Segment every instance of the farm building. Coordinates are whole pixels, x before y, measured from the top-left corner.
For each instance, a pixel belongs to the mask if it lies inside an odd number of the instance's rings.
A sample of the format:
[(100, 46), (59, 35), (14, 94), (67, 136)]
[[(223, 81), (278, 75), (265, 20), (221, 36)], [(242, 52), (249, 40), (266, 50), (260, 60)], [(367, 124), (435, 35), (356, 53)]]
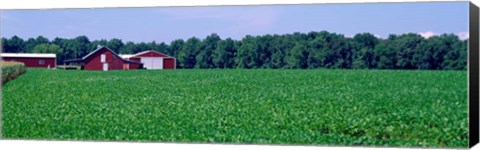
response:
[[(175, 69), (176, 67), (176, 60), (174, 57), (152, 50), (147, 50), (149, 51), (145, 51), (135, 54), (131, 55), (120, 55), (122, 58), (128, 60), (137, 62), (141, 62), (146, 69)], [(130, 67), (137, 67), (136, 64), (130, 64)]]
[(55, 68), (56, 66), (56, 54), (35, 53), (1, 53), (0, 55), (3, 61), (11, 61), (20, 62), (24, 63), (26, 67), (33, 68)]
[(117, 54), (108, 48), (103, 46), (99, 46), (98, 48), (87, 55), (81, 58), (82, 59), (66, 60), (64, 61), (65, 65), (68, 64), (77, 64), (81, 66), (85, 70), (101, 70), (105, 71), (112, 70), (123, 70), (138, 69), (142, 67), (143, 65), (142, 63), (128, 60), (122, 58)]

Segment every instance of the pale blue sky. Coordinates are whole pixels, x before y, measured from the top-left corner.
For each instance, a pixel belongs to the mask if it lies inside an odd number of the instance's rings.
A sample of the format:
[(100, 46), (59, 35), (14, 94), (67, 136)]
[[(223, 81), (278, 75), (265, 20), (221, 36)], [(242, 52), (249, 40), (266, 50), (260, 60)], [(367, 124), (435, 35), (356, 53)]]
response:
[(15, 35), (25, 39), (42, 35), (51, 40), (55, 37), (71, 38), (81, 35), (86, 35), (92, 40), (118, 38), (124, 41), (145, 42), (155, 41), (168, 43), (175, 39), (186, 39), (193, 36), (203, 38), (212, 33), (216, 33), (223, 38), (231, 37), (238, 40), (248, 34), (255, 35), (318, 31), (325, 30), (351, 36), (357, 33), (368, 32), (375, 34), (380, 37), (384, 38), (391, 34), (399, 34), (411, 32), (428, 36), (433, 34), (452, 33), (460, 35), (465, 39), (468, 34), (468, 2), (429, 2), (425, 3), (387, 3), (341, 4), (289, 5), (237, 6), (187, 7), (126, 8), (82, 9), (32, 10), (7, 10), (1, 12), (1, 36), (9, 38)]

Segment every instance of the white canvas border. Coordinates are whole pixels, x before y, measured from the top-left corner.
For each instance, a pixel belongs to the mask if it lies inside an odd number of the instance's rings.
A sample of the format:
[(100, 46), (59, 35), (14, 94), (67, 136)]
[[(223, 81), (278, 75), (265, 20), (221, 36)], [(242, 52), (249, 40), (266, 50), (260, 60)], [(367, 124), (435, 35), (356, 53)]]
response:
[[(207, 6), (230, 5), (251, 5), (274, 4), (309, 4), (316, 3), (320, 4), (337, 3), (365, 3), (388, 2), (432, 2), (432, 0), (261, 0), (231, 0), (229, 1), (221, 0), (137, 0), (0, 0), (0, 10), (21, 9), (50, 9), (73, 8), (103, 8), (136, 7), (180, 6)], [(212, 150), (219, 149), (242, 150), (244, 149), (253, 150), (286, 150), (294, 149), (305, 150), (318, 149), (339, 150), (346, 149), (379, 150), (381, 149), (396, 150), (406, 149), (411, 150), (426, 150), (423, 148), (397, 148), (393, 147), (389, 148), (360, 147), (320, 146), (303, 146), (281, 145), (244, 145), (222, 144), (192, 144), (170, 143), (147, 143), (125, 142), (103, 142), (57, 141), (21, 140), (0, 140), (0, 145), (1, 149), (48, 149), (52, 150), (59, 149), (109, 149), (184, 149)], [(444, 1), (468, 1), (466, 0), (433, 0), (437, 2)], [(472, 0), (470, 1), (480, 6), (480, 0)], [(471, 149), (480, 149), (479, 144)]]

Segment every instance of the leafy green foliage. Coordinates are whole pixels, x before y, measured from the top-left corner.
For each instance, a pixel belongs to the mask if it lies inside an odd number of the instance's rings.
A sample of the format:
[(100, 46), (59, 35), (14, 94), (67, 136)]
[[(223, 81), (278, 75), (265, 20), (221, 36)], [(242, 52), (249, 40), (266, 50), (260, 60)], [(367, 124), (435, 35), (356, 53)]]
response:
[(5, 61), (1, 61), (0, 63), (2, 74), (2, 84), (14, 79), (23, 74), (26, 72), (26, 68), (24, 64), (20, 62), (13, 62)]
[(237, 51), (236, 47), (235, 49), (236, 43), (236, 42), (230, 38), (225, 39), (227, 40), (222, 40), (217, 43), (218, 45), (214, 51), (213, 52), (212, 56), (214, 65), (218, 68), (233, 68), (235, 65), (235, 60), (232, 58), (235, 58)]
[(212, 58), (213, 51), (217, 49), (217, 43), (221, 40), (219, 36), (216, 34), (212, 34), (208, 36), (202, 41), (204, 43), (199, 51), (197, 57), (196, 55), (196, 59), (198, 63), (196, 63), (196, 68), (215, 68), (215, 66)]
[(308, 67), (308, 65), (307, 61), (309, 56), (309, 52), (308, 49), (304, 43), (297, 43), (290, 52), (287, 56), (287, 64), (288, 64), (290, 68), (301, 68), (303, 69)]
[(468, 147), (467, 71), (416, 71), (374, 70), (261, 70), (230, 69), (192, 70), (141, 70), (101, 72), (31, 69), (22, 77), (7, 83), (3, 89), (3, 137), (9, 139), (111, 140), (134, 141), (192, 142), (279, 144), (354, 145), (426, 147)]
[(181, 63), (180, 62), (180, 67), (185, 68), (194, 68), (196, 65), (198, 68), (196, 56), (198, 55), (203, 46), (203, 45), (199, 39), (195, 37), (192, 37), (185, 42), (185, 44), (180, 51), (177, 58)]
[(25, 48), (24, 40), (20, 38), (17, 36), (13, 36), (9, 39), (2, 38), (2, 43), (1, 41), (3, 48), (3, 52), (9, 53), (10, 52), (23, 52)]

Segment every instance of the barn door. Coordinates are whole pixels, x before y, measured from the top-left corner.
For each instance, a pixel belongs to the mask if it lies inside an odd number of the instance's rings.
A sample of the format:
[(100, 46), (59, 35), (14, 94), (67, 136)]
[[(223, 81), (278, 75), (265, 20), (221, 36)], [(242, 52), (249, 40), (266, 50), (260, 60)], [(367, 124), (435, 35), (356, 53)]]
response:
[(153, 65), (152, 67), (152, 60), (153, 59), (149, 58), (142, 57), (141, 59), (141, 63), (143, 63), (145, 68), (148, 69), (152, 69)]
[(155, 58), (143, 57), (142, 56), (141, 61), (144, 65), (145, 68), (148, 69), (163, 69), (163, 58)]
[(154, 58), (153, 61), (153, 69), (163, 69), (163, 58)]
[(103, 63), (103, 71), (108, 71), (108, 63)]

